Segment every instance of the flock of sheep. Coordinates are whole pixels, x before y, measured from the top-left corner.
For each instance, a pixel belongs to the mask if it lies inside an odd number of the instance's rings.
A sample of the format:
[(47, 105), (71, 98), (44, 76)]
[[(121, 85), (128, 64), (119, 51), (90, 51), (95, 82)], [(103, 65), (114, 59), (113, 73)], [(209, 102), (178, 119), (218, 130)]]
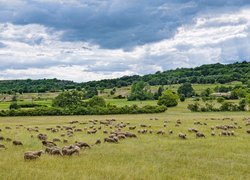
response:
[[(139, 134), (154, 134), (163, 135), (167, 133), (171, 135), (175, 133), (171, 129), (165, 132), (164, 128), (167, 127), (170, 122), (169, 120), (163, 121), (163, 129), (155, 130), (148, 124), (131, 125), (130, 123), (120, 122), (116, 121), (116, 119), (107, 119), (105, 120), (91, 120), (87, 122), (71, 121), (66, 125), (57, 125), (53, 127), (49, 127), (45, 129), (48, 132), (55, 134), (60, 134), (61, 138), (52, 138), (51, 141), (46, 133), (41, 133), (42, 129), (37, 126), (33, 128), (29, 127), (25, 127), (22, 125), (16, 125), (15, 128), (20, 130), (21, 129), (27, 130), (28, 132), (32, 132), (30, 136), (32, 138), (37, 138), (41, 143), (44, 148), (43, 150), (31, 151), (24, 152), (24, 160), (31, 160), (39, 158), (42, 154), (46, 153), (50, 155), (69, 156), (75, 154), (79, 155), (80, 151), (87, 148), (90, 149), (95, 146), (104, 143), (118, 143), (124, 139), (133, 138), (137, 138)], [(210, 126), (211, 136), (235, 136), (235, 129), (242, 129), (234, 119), (230, 118), (216, 119), (212, 118), (209, 120), (229, 120), (232, 122), (230, 124)], [(67, 138), (73, 137), (76, 133), (95, 134), (99, 131), (106, 135), (103, 140), (98, 139), (91, 145), (85, 142), (76, 141), (72, 144), (68, 144)], [(192, 134), (194, 133), (197, 138), (205, 138), (207, 135), (197, 129), (198, 126), (208, 126), (207, 123), (196, 121), (193, 123), (195, 127), (188, 128), (187, 133)], [(0, 141), (12, 142), (12, 145), (17, 146), (22, 146), (24, 145), (21, 141), (17, 140), (12, 140), (11, 138), (0, 135)], [(181, 132), (177, 136), (181, 139), (187, 139), (188, 137), (186, 133)], [(178, 127), (182, 125), (182, 121), (178, 119), (175, 123), (176, 130), (178, 130)], [(250, 118), (243, 119), (245, 126), (250, 126)], [(57, 144), (58, 142), (63, 143), (69, 145), (60, 148)], [(0, 143), (0, 149), (8, 149), (4, 144)], [(151, 122), (153, 119), (155, 122), (159, 118), (150, 118)], [(11, 130), (11, 127), (4, 127), (5, 130)], [(250, 134), (250, 129), (246, 129), (246, 133)], [(4, 130), (0, 129), (0, 133)], [(78, 126), (85, 126), (81, 128)]]

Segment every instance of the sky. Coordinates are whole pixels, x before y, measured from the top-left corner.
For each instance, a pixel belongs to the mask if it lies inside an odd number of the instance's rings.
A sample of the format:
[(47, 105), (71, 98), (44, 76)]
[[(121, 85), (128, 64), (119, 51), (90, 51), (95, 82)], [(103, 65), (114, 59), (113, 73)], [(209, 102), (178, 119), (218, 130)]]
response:
[(250, 0), (120, 0), (0, 0), (0, 79), (32, 79), (55, 78), (80, 82), (113, 78), (137, 74), (141, 75), (183, 67), (195, 67), (204, 64), (220, 63), (224, 64), (245, 61), (250, 61)]

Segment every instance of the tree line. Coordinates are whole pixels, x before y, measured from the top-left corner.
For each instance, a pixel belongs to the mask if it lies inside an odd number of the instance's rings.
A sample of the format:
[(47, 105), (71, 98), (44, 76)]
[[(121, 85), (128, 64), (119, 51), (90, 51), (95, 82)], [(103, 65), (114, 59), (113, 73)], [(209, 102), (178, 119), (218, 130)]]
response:
[(234, 81), (240, 81), (245, 84), (249, 82), (250, 76), (250, 62), (245, 61), (240, 63), (227, 64), (225, 65), (217, 63), (218, 64), (203, 65), (199, 67), (193, 68), (178, 68), (174, 70), (170, 70), (161, 72), (159, 71), (154, 74), (150, 74), (142, 76), (137, 75), (129, 76), (125, 76), (120, 78), (112, 79), (108, 79), (97, 81), (93, 81), (82, 83), (77, 83), (72, 81), (68, 81), (55, 79), (47, 79), (33, 80), (29, 79), (25, 80), (4, 80), (0, 81), (0, 93), (6, 93), (10, 94), (17, 93), (37, 93), (61, 91), (72, 89), (83, 89), (88, 90), (92, 88), (91, 93), (94, 87), (99, 90), (109, 88), (122, 87), (126, 86), (131, 85), (135, 82), (142, 81), (148, 83), (149, 86), (155, 85), (159, 85), (180, 84), (184, 83), (211, 84), (218, 83), (222, 84), (227, 83)]

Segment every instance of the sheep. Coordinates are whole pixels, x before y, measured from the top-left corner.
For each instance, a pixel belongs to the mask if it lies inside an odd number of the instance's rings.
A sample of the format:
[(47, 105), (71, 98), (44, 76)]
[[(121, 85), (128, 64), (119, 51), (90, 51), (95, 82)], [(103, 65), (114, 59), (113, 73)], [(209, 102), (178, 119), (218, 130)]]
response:
[(68, 140), (67, 139), (63, 139), (63, 143), (68, 143)]
[(90, 148), (90, 145), (84, 142), (77, 142), (76, 140), (75, 145), (81, 148)]
[(7, 126), (6, 125), (5, 129), (9, 129), (10, 130), (12, 128)]
[(118, 138), (114, 138), (116, 137), (112, 138), (104, 138), (104, 142), (114, 143), (118, 143)]
[(155, 133), (157, 134), (162, 134), (162, 135), (166, 133), (162, 130), (160, 130)]
[(101, 144), (101, 140), (99, 139), (97, 139), (95, 143), (95, 145)]
[(42, 144), (47, 147), (53, 147), (57, 146), (54, 142), (48, 141), (42, 141)]
[(74, 154), (78, 154), (79, 156), (80, 151), (80, 147), (73, 145), (69, 145), (71, 146), (66, 146), (62, 148), (62, 152), (64, 156), (65, 155), (70, 156)]
[(51, 141), (56, 142), (61, 142), (61, 140), (57, 138), (53, 138), (53, 140)]
[(196, 135), (197, 138), (204, 137), (205, 139), (205, 135), (203, 133), (199, 132), (197, 132)]
[(136, 126), (133, 126), (129, 127), (129, 130), (133, 130), (136, 129)]
[(63, 156), (62, 150), (59, 148), (55, 146), (56, 147), (46, 147), (45, 152), (51, 155), (59, 155)]
[(12, 145), (21, 146), (24, 144), (20, 141), (17, 141), (15, 139), (12, 143), (14, 144)]
[(42, 150), (39, 151), (28, 151), (24, 153), (24, 160), (31, 160), (39, 158), (41, 155), (42, 154), (45, 152)]
[(169, 130), (169, 134), (173, 134), (173, 130)]
[(37, 137), (38, 139), (44, 141), (42, 140), (47, 140), (47, 135), (45, 134), (41, 134), (41, 133), (37, 135)]
[(2, 136), (0, 136), (0, 140), (4, 140), (6, 139)]
[(216, 135), (214, 131), (212, 131), (211, 134), (211, 136), (215, 136)]
[(118, 137), (116, 138), (121, 139), (126, 139), (126, 136), (122, 134), (120, 134), (116, 136)]
[(136, 138), (138, 137), (134, 134), (129, 132), (127, 132), (124, 134), (126, 137), (132, 138)]
[(9, 142), (13, 140), (10, 138), (6, 138), (6, 141), (10, 141)]
[(5, 145), (1, 144), (0, 143), (0, 148), (6, 149)]
[(179, 134), (179, 138), (184, 139), (186, 139), (186, 134), (180, 133)]

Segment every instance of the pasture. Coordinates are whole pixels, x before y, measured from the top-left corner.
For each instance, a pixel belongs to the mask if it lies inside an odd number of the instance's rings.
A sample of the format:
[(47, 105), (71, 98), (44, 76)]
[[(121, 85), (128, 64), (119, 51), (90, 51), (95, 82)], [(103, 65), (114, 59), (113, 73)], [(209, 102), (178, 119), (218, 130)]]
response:
[[(246, 132), (250, 127), (246, 125), (246, 118), (250, 117), (250, 112), (197, 113), (193, 113), (186, 111), (179, 111), (177, 107), (170, 109), (166, 113), (156, 114), (128, 115), (92, 116), (37, 117), (12, 117), (0, 118), (0, 136), (14, 140), (18, 140), (22, 142), (24, 146), (14, 146), (11, 141), (1, 140), (0, 144), (6, 145), (6, 149), (0, 149), (0, 177), (3, 179), (250, 179), (249, 166), (250, 168), (250, 156), (249, 152), (250, 144), (250, 135)], [(45, 133), (51, 142), (53, 138), (68, 139), (68, 143), (56, 142), (57, 146), (61, 147), (75, 143), (75, 141), (85, 142), (92, 146), (91, 148), (81, 149), (79, 155), (65, 156), (43, 154), (38, 159), (25, 161), (23, 157), (25, 151), (44, 150), (45, 148), (37, 137), (38, 133)], [(120, 132), (130, 132), (136, 134), (137, 138), (132, 138), (120, 139), (118, 143), (111, 143), (103, 142), (104, 138), (109, 136), (111, 132), (118, 131), (117, 124), (126, 124), (126, 127), (120, 128)], [(61, 137), (61, 134), (66, 134), (67, 130), (58, 128), (58, 132), (52, 132), (45, 129), (48, 128), (56, 128), (57, 125), (62, 126), (77, 126), (72, 129), (82, 129), (82, 132), (74, 132), (72, 137)], [(223, 130), (215, 128), (215, 136), (211, 136), (211, 127), (221, 126), (222, 125), (231, 125), (236, 127), (227, 131), (234, 131), (234, 136), (218, 136)], [(205, 138), (197, 138), (194, 132), (189, 132), (188, 128), (194, 128), (205, 134)], [(116, 119), (108, 126), (99, 123), (108, 119)], [(178, 137), (179, 132), (187, 134), (187, 139), (182, 139)], [(98, 130), (95, 134), (88, 134), (87, 131), (95, 128)], [(39, 132), (27, 131), (27, 128), (35, 128), (36, 126)], [(98, 145), (93, 145), (99, 137), (102, 143)], [(143, 134), (138, 132), (138, 130), (148, 130)], [(128, 128), (133, 126), (137, 126), (133, 131)], [(70, 124), (71, 121), (78, 121), (78, 123)], [(161, 130), (165, 134), (156, 134)], [(103, 133), (104, 130), (108, 131), (108, 135)], [(176, 126), (178, 120), (182, 123)], [(171, 129), (174, 134), (168, 134)], [(202, 124), (194, 124), (194, 122), (199, 122)], [(92, 120), (98, 120), (93, 124)], [(17, 129), (18, 125), (24, 125)], [(141, 127), (142, 124), (147, 127)], [(5, 129), (9, 127), (12, 129)]]

